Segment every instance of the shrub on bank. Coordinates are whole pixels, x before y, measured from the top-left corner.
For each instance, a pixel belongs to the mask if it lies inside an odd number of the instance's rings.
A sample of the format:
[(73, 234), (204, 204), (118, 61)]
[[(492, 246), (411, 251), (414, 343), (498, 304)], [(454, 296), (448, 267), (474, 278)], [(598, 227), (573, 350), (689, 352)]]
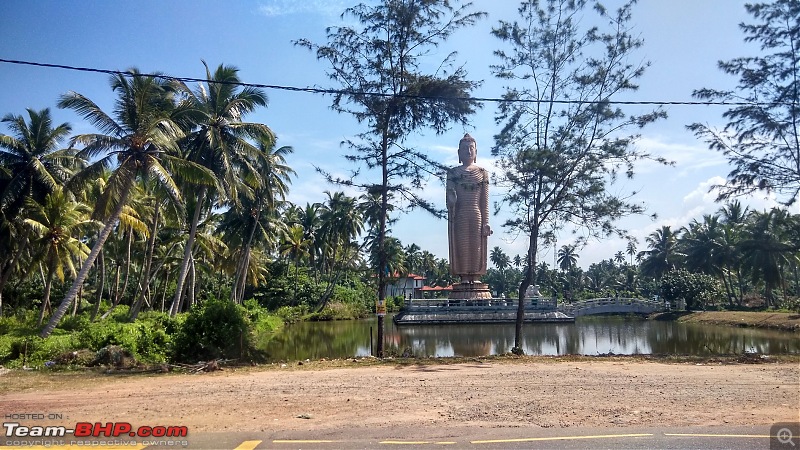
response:
[(128, 322), (128, 306), (120, 306), (106, 319), (90, 322), (90, 311), (65, 318), (50, 337), (42, 339), (37, 336), (41, 328), (36, 326), (37, 315), (35, 311), (0, 318), (0, 365), (11, 368), (73, 366), (86, 363), (87, 355), (92, 355), (106, 348), (121, 348), (139, 363), (190, 362), (220, 358), (256, 357), (253, 335), (267, 338), (284, 325), (280, 316), (272, 314), (252, 300), (245, 302), (246, 307), (235, 305), (227, 300), (209, 300), (193, 308), (190, 312), (171, 317), (166, 313), (151, 311), (143, 312), (134, 323)]
[(246, 309), (227, 300), (215, 300), (206, 301), (191, 308), (186, 318), (175, 337), (171, 354), (173, 361), (186, 362), (208, 361), (214, 359), (242, 359), (251, 355), (254, 351), (250, 329), (250, 322)]

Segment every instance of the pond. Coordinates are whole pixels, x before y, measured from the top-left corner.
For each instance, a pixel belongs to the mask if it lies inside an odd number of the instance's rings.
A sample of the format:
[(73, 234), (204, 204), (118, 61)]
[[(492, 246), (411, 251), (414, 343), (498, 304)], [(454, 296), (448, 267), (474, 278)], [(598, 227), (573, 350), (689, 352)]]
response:
[[(544, 323), (526, 324), (523, 333), (523, 348), (528, 355), (664, 354), (696, 355), (737, 354), (752, 352), (769, 355), (800, 354), (800, 339), (796, 333), (762, 329), (729, 327), (664, 321), (653, 321), (627, 316), (589, 316), (579, 318), (573, 323)], [(409, 348), (414, 356), (484, 356), (507, 353), (514, 344), (514, 324), (416, 325), (397, 327), (387, 315), (385, 322), (385, 351), (400, 354)], [(265, 352), (272, 361), (354, 357), (370, 355), (375, 343), (377, 320), (373, 318), (365, 320), (325, 322), (303, 322), (290, 325), (266, 344)]]

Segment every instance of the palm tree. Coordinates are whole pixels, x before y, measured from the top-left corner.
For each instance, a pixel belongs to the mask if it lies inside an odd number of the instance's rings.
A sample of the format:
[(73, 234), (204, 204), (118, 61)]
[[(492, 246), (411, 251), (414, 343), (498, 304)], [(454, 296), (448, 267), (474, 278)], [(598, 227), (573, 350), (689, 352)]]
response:
[[(290, 147), (275, 148), (274, 140), (262, 140), (259, 145), (262, 153), (258, 162), (259, 172), (258, 179), (254, 180), (254, 194), (252, 199), (244, 198), (239, 209), (246, 213), (243, 217), (246, 221), (245, 235), (242, 240), (239, 258), (234, 275), (234, 282), (231, 295), (233, 301), (239, 303), (243, 302), (246, 281), (250, 265), (250, 256), (255, 236), (257, 231), (266, 240), (278, 241), (278, 234), (275, 229), (268, 229), (271, 222), (268, 217), (263, 217), (263, 213), (270, 215), (276, 210), (278, 203), (283, 201), (288, 193), (291, 176), (296, 173), (286, 163), (285, 157), (294, 150)], [(232, 209), (237, 209), (235, 205)]]
[(321, 310), (326, 305), (333, 293), (333, 289), (347, 269), (344, 259), (353, 253), (348, 250), (363, 230), (364, 220), (356, 198), (350, 197), (341, 192), (331, 193), (327, 191), (328, 200), (321, 210), (321, 220), (320, 235), (324, 244), (321, 265), (328, 275), (328, 285), (317, 303), (317, 309)]
[(19, 265), (20, 259), (26, 251), (29, 229), (16, 220), (27, 198), (40, 202), (58, 186), (62, 185), (74, 171), (83, 166), (83, 160), (75, 157), (75, 151), (58, 148), (71, 131), (70, 124), (64, 123), (54, 127), (51, 119), (50, 110), (46, 108), (40, 111), (27, 109), (28, 121), (22, 116), (6, 115), (0, 122), (6, 123), (12, 133), (11, 135), (0, 134), (0, 231), (5, 242), (1, 250), (0, 265), (0, 316), (2, 316), (2, 292), (6, 283)]
[[(385, 243), (385, 249), (386, 265), (383, 270), (386, 275), (391, 278), (398, 276), (406, 275), (408, 271), (404, 247), (399, 239), (392, 237), (387, 237)], [(372, 260), (371, 263), (373, 267), (379, 268), (378, 260), (379, 258), (378, 245), (373, 245), (370, 254)], [(373, 242), (377, 243), (377, 238)]]
[(405, 247), (405, 252), (407, 256), (407, 263), (409, 271), (413, 273), (421, 272), (421, 248), (417, 244), (413, 243)]
[(301, 225), (295, 224), (288, 228), (283, 238), (284, 241), (280, 251), (281, 255), (291, 258), (294, 262), (295, 270), (294, 302), (296, 305), (297, 299), (297, 290), (298, 270), (299, 264), (301, 259), (308, 256), (308, 249), (311, 243), (304, 238), (304, 231)]
[(99, 129), (101, 133), (77, 135), (71, 139), (71, 146), (81, 143), (85, 147), (77, 154), (89, 158), (103, 156), (73, 178), (77, 182), (96, 179), (99, 174), (111, 167), (116, 166), (95, 206), (94, 218), (105, 218), (105, 224), (74, 282), (51, 319), (41, 332), (41, 337), (49, 336), (76, 296), (103, 245), (115, 227), (126, 204), (131, 190), (137, 178), (151, 178), (159, 182), (168, 194), (180, 202), (180, 193), (169, 170), (194, 169), (196, 179), (201, 179), (203, 172), (193, 165), (187, 164), (175, 156), (178, 150), (177, 141), (183, 134), (179, 126), (170, 116), (174, 111), (174, 91), (170, 83), (152, 76), (142, 76), (137, 69), (130, 69), (127, 73), (111, 76), (111, 87), (118, 95), (113, 114), (109, 115), (92, 101), (79, 93), (71, 92), (61, 97), (57, 106), (74, 110)]
[(364, 219), (355, 198), (347, 196), (341, 192), (331, 193), (327, 190), (328, 201), (323, 206), (321, 216), (321, 224), (320, 233), (328, 250), (323, 254), (325, 260), (323, 265), (328, 273), (332, 272), (336, 267), (341, 256), (341, 248), (348, 246), (352, 240), (356, 239), (363, 229)]
[(721, 252), (721, 240), (723, 232), (722, 225), (719, 220), (719, 216), (704, 215), (702, 223), (693, 218), (689, 226), (682, 229), (682, 233), (678, 241), (679, 247), (685, 256), (684, 263), (688, 271), (700, 272), (715, 276), (719, 276), (722, 272), (722, 265), (719, 259)]
[(56, 187), (53, 192), (45, 197), (43, 205), (29, 199), (27, 203), (28, 217), (24, 220), (25, 224), (33, 230), (35, 237), (32, 243), (36, 253), (35, 261), (43, 262), (47, 270), (41, 309), (37, 325), (41, 325), (45, 312), (49, 307), (51, 288), (54, 276), (63, 282), (65, 278), (65, 269), (72, 277), (76, 275), (74, 261), (86, 258), (90, 249), (79, 239), (84, 231), (91, 226), (98, 225), (95, 221), (89, 219), (90, 208), (86, 205), (72, 200), (60, 187)]
[[(202, 165), (214, 173), (217, 187), (214, 193), (222, 199), (238, 206), (240, 190), (252, 197), (252, 188), (243, 181), (249, 178), (256, 187), (262, 183), (258, 178), (259, 171), (257, 167), (261, 151), (247, 139), (254, 139), (261, 143), (274, 142), (274, 134), (266, 125), (242, 122), (243, 117), (260, 106), (267, 106), (267, 96), (262, 90), (248, 87), (241, 88), (236, 67), (219, 65), (213, 75), (203, 60), (207, 80), (194, 91), (181, 84), (181, 90), (185, 97), (186, 111), (182, 118), (185, 127), (197, 128), (184, 141), (187, 159)], [(189, 224), (189, 232), (177, 281), (176, 291), (170, 310), (170, 315), (175, 315), (181, 308), (182, 296), (192, 254), (197, 228), (209, 188), (208, 184), (201, 184), (196, 190), (193, 214)]]
[(50, 111), (47, 107), (40, 111), (27, 108), (28, 122), (20, 115), (7, 114), (0, 122), (7, 124), (14, 136), (0, 134), (0, 166), (9, 171), (9, 179), (0, 181), (0, 213), (8, 219), (12, 218), (28, 197), (42, 203), (47, 194), (53, 192), (56, 187), (63, 184), (84, 162), (76, 157), (72, 149), (59, 149), (62, 141), (66, 139), (71, 131), (71, 126), (66, 123), (53, 127)]
[(629, 236), (628, 241), (626, 248), (626, 253), (629, 255), (630, 259), (630, 264), (632, 267), (633, 263), (633, 259), (637, 252), (636, 253), (637, 248), (636, 245), (638, 241), (634, 237), (630, 237)]
[(435, 276), (437, 266), (436, 261), (436, 256), (427, 250), (423, 250), (420, 257), (420, 262), (423, 269), (423, 274), (428, 281), (428, 284), (431, 285)]
[(510, 259), (503, 251), (499, 246), (495, 246), (490, 252), (489, 258), (491, 262), (496, 266), (501, 273), (510, 266)]
[(315, 274), (315, 279), (322, 268), (318, 266), (318, 260), (322, 253), (324, 245), (321, 233), (322, 223), (321, 212), (322, 214), (322, 205), (319, 203), (310, 204), (306, 202), (306, 206), (301, 211), (298, 219), (304, 230), (304, 238), (312, 243), (309, 252), (309, 264)]
[(624, 253), (622, 251), (618, 251), (614, 256), (614, 260), (617, 264), (622, 265), (625, 261)]
[(786, 227), (783, 226), (791, 220), (789, 214), (784, 210), (775, 208), (768, 212), (758, 213), (752, 213), (748, 218), (740, 247), (743, 253), (743, 264), (754, 282), (763, 282), (768, 306), (774, 304), (773, 291), (784, 282), (783, 268), (790, 263), (790, 258), (794, 251), (792, 244), (787, 238)]
[[(742, 273), (742, 255), (740, 245), (742, 240), (744, 224), (749, 213), (749, 208), (743, 207), (738, 200), (727, 204), (716, 213), (721, 216), (722, 222), (724, 226), (722, 240), (722, 245), (720, 258), (725, 269), (726, 273), (726, 283), (730, 286), (731, 295), (730, 302), (736, 300), (740, 301), (745, 289), (744, 277)], [(734, 283), (733, 275), (737, 276)]]
[(557, 261), (561, 270), (565, 272), (569, 272), (570, 271), (577, 266), (578, 255), (575, 251), (577, 246), (573, 245), (564, 245), (559, 249), (558, 253), (558, 257)]
[(677, 248), (677, 236), (672, 230), (670, 226), (663, 226), (649, 235), (646, 239), (649, 249), (640, 253), (643, 257), (640, 268), (643, 275), (650, 276), (659, 279), (667, 272), (675, 267), (676, 260), (679, 255)]

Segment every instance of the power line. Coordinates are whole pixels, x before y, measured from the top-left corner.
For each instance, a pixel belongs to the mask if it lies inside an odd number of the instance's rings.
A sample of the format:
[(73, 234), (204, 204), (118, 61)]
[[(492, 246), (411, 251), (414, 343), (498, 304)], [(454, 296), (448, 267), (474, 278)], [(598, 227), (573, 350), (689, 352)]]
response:
[[(247, 87), (319, 94), (371, 96), (389, 98), (388, 97), (433, 100), (440, 100), (446, 98), (433, 96), (371, 92), (365, 92), (341, 89), (306, 87), (240, 82), (217, 81), (200, 78), (171, 76), (159, 73), (133, 73), (125, 71), (26, 61), (4, 59), (0, 59), (0, 63), (4, 63), (29, 66), (106, 74), (129, 77), (147, 77), (186, 82), (191, 82), (233, 85)], [(574, 104), (605, 104), (628, 105), (673, 106), (770, 106), (786, 105), (797, 106), (797, 102), (755, 102), (733, 101), (626, 101), (606, 100), (602, 101), (582, 100), (553, 100), (517, 99), (486, 97), (447, 97), (448, 100), (461, 100), (485, 103), (551, 103), (567, 105)]]

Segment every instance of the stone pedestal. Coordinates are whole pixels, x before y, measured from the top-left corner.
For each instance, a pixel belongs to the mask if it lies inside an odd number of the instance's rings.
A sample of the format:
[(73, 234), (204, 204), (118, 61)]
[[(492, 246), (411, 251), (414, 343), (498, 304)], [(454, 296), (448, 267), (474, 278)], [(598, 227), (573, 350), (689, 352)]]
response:
[(448, 296), (449, 299), (464, 300), (468, 300), (491, 299), (492, 297), (488, 285), (480, 282), (476, 282), (472, 283), (464, 283), (454, 284), (452, 292)]

